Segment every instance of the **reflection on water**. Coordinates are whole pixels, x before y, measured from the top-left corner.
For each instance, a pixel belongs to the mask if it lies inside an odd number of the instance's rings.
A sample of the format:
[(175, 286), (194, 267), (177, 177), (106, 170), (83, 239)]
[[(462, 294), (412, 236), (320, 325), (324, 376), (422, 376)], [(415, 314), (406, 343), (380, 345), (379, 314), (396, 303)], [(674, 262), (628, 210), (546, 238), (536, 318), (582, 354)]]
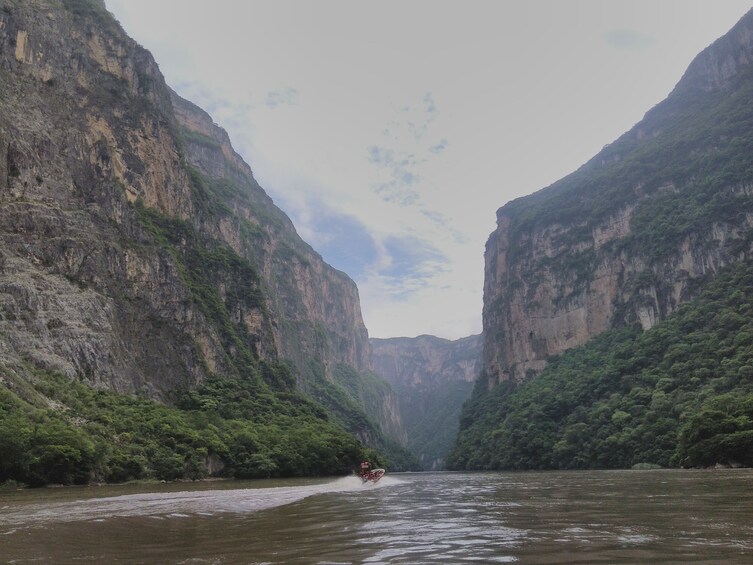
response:
[(489, 563), (753, 563), (753, 470), (729, 471), (655, 471), (477, 474), (453, 473), (388, 475), (379, 484), (363, 486), (357, 478), (243, 483), (234, 482), (151, 486), (152, 492), (135, 492), (133, 487), (106, 487), (79, 489), (55, 489), (0, 493), (0, 563), (161, 563), (204, 564)]

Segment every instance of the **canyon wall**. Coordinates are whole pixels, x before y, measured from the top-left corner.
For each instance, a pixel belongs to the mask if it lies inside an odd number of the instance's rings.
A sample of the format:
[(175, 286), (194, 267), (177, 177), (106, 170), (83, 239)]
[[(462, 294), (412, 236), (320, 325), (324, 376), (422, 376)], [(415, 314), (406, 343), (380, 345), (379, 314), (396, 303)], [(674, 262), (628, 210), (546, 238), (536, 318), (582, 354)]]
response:
[(668, 98), (648, 112), (642, 121), (571, 175), (534, 194), (505, 204), (497, 213), (497, 226), (486, 245), (483, 323), (485, 340), (482, 386), (489, 387), (509, 379), (518, 381), (537, 375), (547, 365), (547, 358), (582, 344), (610, 328), (636, 324), (647, 330), (676, 310), (679, 305), (696, 296), (699, 288), (728, 264), (749, 259), (753, 216), (753, 176), (750, 172), (750, 144), (745, 127), (753, 91), (753, 14), (748, 13), (733, 29), (698, 56)]
[[(226, 132), (203, 110), (170, 90), (150, 53), (130, 39), (99, 0), (0, 0), (0, 213), (0, 380), (18, 392), (37, 370), (57, 373), (99, 387), (169, 402), (176, 391), (190, 389), (213, 375), (267, 379), (273, 388), (284, 389), (292, 385), (261, 369), (259, 363), (284, 361), (291, 368), (295, 386), (336, 412), (365, 410), (363, 405), (343, 409), (335, 368), (345, 365), (359, 375), (370, 369), (370, 348), (354, 281), (329, 265), (299, 237), (290, 220), (255, 181), (251, 169), (234, 150)], [(387, 385), (376, 420), (399, 436), (401, 427), (393, 393)], [(365, 441), (377, 442), (378, 431), (361, 417), (353, 432)]]

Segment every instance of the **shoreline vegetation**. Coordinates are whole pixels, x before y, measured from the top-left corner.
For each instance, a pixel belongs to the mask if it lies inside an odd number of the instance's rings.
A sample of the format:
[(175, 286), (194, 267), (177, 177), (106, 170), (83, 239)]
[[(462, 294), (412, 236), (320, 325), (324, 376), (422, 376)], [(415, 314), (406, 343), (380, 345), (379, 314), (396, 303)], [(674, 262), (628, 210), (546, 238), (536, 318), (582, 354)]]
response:
[(461, 416), (460, 433), (454, 449), (448, 458), (448, 467), (457, 470), (617, 469), (645, 463), (670, 468), (706, 468), (718, 465), (752, 467), (753, 459), (753, 265), (744, 263), (728, 267), (705, 287), (698, 298), (681, 306), (677, 311), (645, 333), (637, 326), (605, 332), (587, 344), (554, 357), (540, 375), (522, 383), (506, 382), (488, 390), (482, 375)]
[(194, 480), (212, 477), (243, 479), (347, 475), (364, 459), (386, 464), (374, 450), (365, 447), (318, 404), (299, 393), (273, 391), (260, 379), (233, 379), (218, 377), (208, 380), (196, 389), (178, 394), (172, 406), (94, 388), (63, 376), (35, 370), (31, 380), (16, 379), (10, 386), (0, 388), (0, 485), (10, 480), (33, 487), (51, 484), (78, 485), (94, 483), (123, 483), (134, 480), (174, 481), (180, 479)]

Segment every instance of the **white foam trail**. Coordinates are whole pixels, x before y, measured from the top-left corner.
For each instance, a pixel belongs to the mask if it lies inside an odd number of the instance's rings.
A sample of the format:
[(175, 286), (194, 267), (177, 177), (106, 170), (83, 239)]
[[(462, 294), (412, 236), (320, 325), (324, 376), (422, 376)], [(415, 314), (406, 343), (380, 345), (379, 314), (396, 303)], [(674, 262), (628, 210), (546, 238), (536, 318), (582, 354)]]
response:
[(222, 489), (195, 491), (141, 493), (102, 498), (94, 498), (60, 503), (32, 504), (15, 509), (6, 507), (0, 517), (0, 524), (17, 526), (28, 523), (98, 520), (114, 517), (149, 516), (188, 516), (197, 514), (208, 515), (223, 513), (247, 513), (285, 505), (319, 494), (354, 491), (372, 488), (380, 488), (402, 483), (397, 479), (385, 476), (376, 484), (370, 483), (364, 484), (357, 476), (348, 476), (324, 483), (312, 485), (264, 488)]

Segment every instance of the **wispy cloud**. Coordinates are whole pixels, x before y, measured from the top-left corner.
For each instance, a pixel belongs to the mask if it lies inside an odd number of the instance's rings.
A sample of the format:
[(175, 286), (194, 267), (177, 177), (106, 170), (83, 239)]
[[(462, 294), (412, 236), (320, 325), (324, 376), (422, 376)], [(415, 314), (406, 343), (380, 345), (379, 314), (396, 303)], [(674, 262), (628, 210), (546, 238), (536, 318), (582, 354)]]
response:
[(442, 139), (436, 144), (429, 147), (429, 151), (437, 155), (443, 153), (447, 149), (448, 143), (447, 139)]
[(275, 108), (281, 105), (292, 105), (297, 103), (298, 90), (294, 88), (288, 87), (283, 89), (268, 91), (265, 98), (264, 103), (268, 108)]
[(415, 204), (419, 199), (419, 194), (414, 187), (420, 180), (420, 176), (415, 169), (419, 162), (414, 155), (387, 147), (371, 146), (368, 150), (368, 161), (379, 169), (378, 176), (380, 181), (370, 184), (372, 190), (387, 202), (392, 202), (404, 206)]
[(425, 281), (432, 278), (438, 273), (444, 271), (447, 267), (447, 256), (429, 241), (412, 236), (385, 237), (384, 245), (392, 260), (387, 268), (382, 269), (383, 275), (412, 279), (416, 281)]
[(416, 163), (415, 157), (389, 147), (384, 147), (374, 145), (368, 148), (368, 158), (369, 162), (379, 167), (394, 168), (402, 168), (417, 164)]
[(447, 148), (448, 142), (445, 137), (435, 142), (428, 142), (427, 138), (432, 137), (432, 125), (440, 114), (438, 107), (431, 92), (426, 92), (417, 103), (402, 105), (398, 110), (388, 126), (383, 129), (383, 139), (379, 145), (371, 145), (367, 150), (367, 161), (377, 169), (374, 176), (378, 180), (370, 184), (372, 191), (388, 202), (404, 206), (426, 205), (421, 198), (422, 169), (434, 158)]
[[(427, 92), (418, 104), (414, 105), (406, 105), (401, 107), (399, 112), (401, 114), (393, 124), (393, 130), (403, 130), (409, 134), (416, 142), (421, 142), (427, 134), (431, 125), (438, 117), (440, 113), (433, 96), (431, 92)], [(398, 137), (400, 133), (392, 133)]]

